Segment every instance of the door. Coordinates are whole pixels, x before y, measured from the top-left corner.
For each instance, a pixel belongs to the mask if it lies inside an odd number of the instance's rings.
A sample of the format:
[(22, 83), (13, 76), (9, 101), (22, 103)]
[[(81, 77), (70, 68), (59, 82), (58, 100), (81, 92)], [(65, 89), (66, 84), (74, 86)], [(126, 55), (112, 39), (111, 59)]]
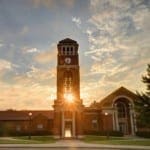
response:
[(65, 137), (68, 138), (72, 137), (72, 121), (65, 121)]
[(127, 134), (126, 128), (126, 124), (124, 123), (119, 123), (119, 129), (123, 134)]

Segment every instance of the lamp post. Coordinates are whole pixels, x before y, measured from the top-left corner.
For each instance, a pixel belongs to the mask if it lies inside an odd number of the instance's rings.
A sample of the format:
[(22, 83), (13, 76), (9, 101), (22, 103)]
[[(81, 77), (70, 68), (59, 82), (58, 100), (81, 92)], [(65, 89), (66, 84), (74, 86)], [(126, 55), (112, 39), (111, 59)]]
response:
[(30, 112), (28, 113), (29, 119), (29, 134), (28, 139), (31, 139), (31, 122), (32, 116), (32, 112)]
[(108, 114), (109, 113), (105, 112), (105, 117), (106, 121), (105, 119), (106, 127), (106, 133), (107, 139), (109, 139), (109, 135), (108, 122), (109, 124), (108, 119)]

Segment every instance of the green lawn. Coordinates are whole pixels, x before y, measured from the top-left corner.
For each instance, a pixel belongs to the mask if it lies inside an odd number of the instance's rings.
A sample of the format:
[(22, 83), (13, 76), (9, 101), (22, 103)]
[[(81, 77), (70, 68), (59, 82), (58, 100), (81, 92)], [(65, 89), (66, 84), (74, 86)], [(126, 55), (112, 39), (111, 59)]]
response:
[(150, 139), (145, 139), (135, 138), (119, 137), (110, 137), (108, 140), (106, 137), (102, 136), (86, 136), (83, 140), (83, 141), (88, 143), (103, 144), (118, 145), (133, 145), (146, 146), (150, 146)]
[(41, 144), (50, 143), (54, 143), (55, 141), (55, 139), (53, 137), (49, 136), (32, 136), (31, 139), (28, 139), (28, 136), (21, 136), (19, 137), (8, 137), (0, 138), (0, 144)]

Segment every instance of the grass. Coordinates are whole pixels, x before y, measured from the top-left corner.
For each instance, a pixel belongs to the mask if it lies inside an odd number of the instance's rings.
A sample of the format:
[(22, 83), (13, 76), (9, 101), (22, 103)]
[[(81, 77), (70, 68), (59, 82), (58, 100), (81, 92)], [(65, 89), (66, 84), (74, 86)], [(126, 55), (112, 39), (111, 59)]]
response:
[(87, 136), (82, 140), (85, 142), (89, 143), (102, 144), (117, 145), (134, 145), (138, 146), (136, 145), (141, 146), (150, 146), (150, 139), (145, 139), (135, 138), (119, 137), (110, 137), (108, 140), (106, 137), (102, 136)]
[[(102, 136), (85, 136), (85, 138), (83, 140), (84, 142), (89, 143), (101, 144), (118, 145), (128, 145), (145, 146), (150, 146), (150, 139), (131, 138), (123, 137), (110, 137), (108, 140), (106, 137)], [(54, 143), (56, 140), (51, 136), (32, 136), (30, 140), (29, 141), (28, 136), (22, 136), (18, 137), (1, 137), (0, 140), (0, 144), (43, 144)]]
[(18, 137), (8, 137), (0, 138), (0, 144), (43, 144), (54, 143), (55, 141), (55, 139), (53, 137), (49, 136), (32, 136), (31, 139), (28, 139), (28, 136), (22, 136)]

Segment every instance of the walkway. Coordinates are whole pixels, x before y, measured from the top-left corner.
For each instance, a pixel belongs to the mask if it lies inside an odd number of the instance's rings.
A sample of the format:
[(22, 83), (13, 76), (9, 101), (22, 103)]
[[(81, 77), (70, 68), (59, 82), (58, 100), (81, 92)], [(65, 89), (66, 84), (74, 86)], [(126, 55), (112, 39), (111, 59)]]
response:
[(55, 143), (49, 144), (0, 144), (0, 149), (3, 148), (54, 148), (58, 149), (59, 147), (59, 149), (64, 148), (62, 149), (67, 148), (80, 148), (78, 149), (82, 148), (87, 149), (85, 148), (90, 149), (113, 149), (134, 150), (150, 150), (150, 146), (131, 146), (125, 145), (127, 146), (121, 145), (111, 145), (97, 144), (93, 144), (85, 143), (79, 140), (60, 140)]

